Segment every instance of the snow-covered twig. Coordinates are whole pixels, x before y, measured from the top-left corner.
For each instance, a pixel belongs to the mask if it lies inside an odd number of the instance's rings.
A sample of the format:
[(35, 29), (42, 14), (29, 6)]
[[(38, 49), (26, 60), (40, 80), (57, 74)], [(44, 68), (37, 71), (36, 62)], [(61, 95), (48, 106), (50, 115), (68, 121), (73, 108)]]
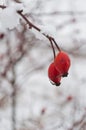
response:
[[(54, 59), (55, 57), (55, 51), (53, 43), (54, 45), (55, 43), (56, 48), (57, 46), (58, 51), (62, 51), (61, 50), (59, 46), (53, 37), (48, 35), (49, 34), (47, 34), (43, 32), (42, 31), (40, 28), (35, 25), (23, 14), (23, 10), (17, 10), (17, 12), (26, 22), (29, 26), (29, 29), (35, 28), (34, 29), (39, 32), (48, 39), (51, 45), (53, 51)], [(0, 5), (0, 8), (5, 9), (6, 7), (7, 6)]]

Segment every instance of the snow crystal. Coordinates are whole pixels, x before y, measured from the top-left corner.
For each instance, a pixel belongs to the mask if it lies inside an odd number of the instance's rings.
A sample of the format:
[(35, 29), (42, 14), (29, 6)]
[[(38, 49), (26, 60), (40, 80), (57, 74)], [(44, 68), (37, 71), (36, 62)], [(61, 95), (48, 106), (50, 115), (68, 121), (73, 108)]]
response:
[(44, 40), (45, 38), (46, 37), (41, 34), (43, 33), (36, 31), (38, 30), (32, 29), (31, 30), (35, 35), (36, 38), (40, 40)]
[(12, 4), (10, 5), (6, 8), (4, 10), (0, 11), (0, 20), (2, 27), (6, 29), (7, 28), (12, 29), (18, 25), (19, 24), (19, 20), (20, 16), (16, 13), (17, 10), (21, 10), (23, 8), (22, 4), (14, 4), (16, 5)]
[(46, 34), (47, 35), (51, 36), (55, 38), (56, 36), (56, 30), (54, 26), (50, 25), (45, 25), (47, 26), (43, 25), (45, 26), (40, 26), (42, 31), (41, 32)]

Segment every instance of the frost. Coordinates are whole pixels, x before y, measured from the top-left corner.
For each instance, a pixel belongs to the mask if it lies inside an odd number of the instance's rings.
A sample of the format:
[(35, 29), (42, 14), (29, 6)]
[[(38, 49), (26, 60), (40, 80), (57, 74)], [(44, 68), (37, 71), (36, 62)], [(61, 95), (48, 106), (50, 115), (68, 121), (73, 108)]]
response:
[(40, 40), (42, 40), (46, 39), (45, 36), (43, 36), (42, 32), (38, 32), (37, 30), (33, 29), (30, 30), (35, 34), (35, 37)]
[(41, 39), (39, 40), (44, 40), (48, 39), (44, 36), (43, 35), (43, 34), (51, 36), (55, 38), (56, 36), (56, 29), (52, 26), (48, 26), (50, 25), (46, 26), (39, 26), (39, 27), (41, 31), (40, 32), (34, 29), (31, 29), (31, 31), (35, 34), (36, 38)]
[(5, 28), (3, 28), (1, 21), (0, 23), (0, 33), (5, 33)]
[(9, 7), (12, 7), (15, 11), (16, 13), (17, 10), (21, 10), (25, 8), (24, 7), (23, 4), (19, 3), (20, 4), (17, 3), (13, 4), (15, 3), (10, 3)]
[(0, 4), (4, 4), (5, 2), (5, 0), (0, 0)]
[(35, 0), (22, 0), (23, 4), (25, 8), (24, 9), (24, 13), (27, 13), (27, 10), (29, 12), (33, 11), (34, 7), (35, 8), (37, 1), (38, 0), (33, 1)]
[(14, 4), (16, 5), (12, 4), (5, 9), (1, 11), (0, 12), (0, 19), (1, 25), (3, 28), (7, 28), (12, 29), (18, 25), (19, 24), (19, 20), (20, 16), (16, 13), (17, 10), (21, 10), (23, 8), (22, 4)]
[(40, 26), (42, 31), (40, 32), (47, 34), (45, 35), (49, 35), (53, 37), (56, 37), (56, 30), (54, 26), (50, 25), (45, 25), (47, 26)]
[[(24, 4), (18, 4), (14, 3), (9, 0), (10, 2), (5, 2), (4, 5), (8, 6), (5, 10), (0, 9), (0, 32), (6, 31), (6, 27), (12, 29), (18, 25), (20, 17), (15, 11), (23, 9), (25, 13), (30, 14), (29, 16), (35, 20), (31, 23), (35, 24), (34, 21), (38, 20), (38, 27), (43, 31), (39, 32), (34, 29), (27, 29), (27, 32), (23, 33), (27, 40), (25, 43), (28, 47), (28, 52), (22, 60), (16, 64), (15, 71), (16, 69), (16, 83), (18, 88), (16, 109), (16, 122), (20, 127), (24, 127), (21, 122), (28, 124), (26, 128), (16, 128), (19, 129), (32, 129), (39, 130), (37, 129), (50, 130), (64, 130), (71, 129), (72, 125), (72, 121), (78, 121), (82, 116), (86, 110), (86, 71), (85, 73), (86, 67), (86, 57), (85, 53), (86, 47), (86, 36), (85, 38), (86, 30), (86, 26), (85, 19), (86, 21), (86, 16), (80, 15), (79, 16), (75, 15), (58, 15), (60, 14), (51, 15), (56, 11), (63, 11), (70, 8), (71, 4), (72, 3), (73, 5), (76, 3), (75, 10), (85, 10), (85, 1), (78, 0), (75, 3), (70, 2), (67, 0), (55, 1), (42, 0), (41, 2), (41, 6), (36, 2), (41, 0), (19, 0)], [(47, 70), (48, 66), (52, 59), (52, 51), (44, 40), (47, 38), (41, 34), (51, 35), (50, 36), (54, 37), (59, 44), (61, 48), (70, 52), (71, 63), (71, 67), (69, 71), (69, 74), (67, 78), (62, 78), (61, 86), (57, 88), (50, 83), (47, 74)], [(2, 130), (11, 129), (11, 112), (12, 108), (11, 107), (11, 103), (9, 106), (9, 101), (7, 101), (7, 105), (5, 109), (0, 109), (0, 129)], [(12, 100), (11, 95), (13, 91), (12, 86), (8, 83), (6, 79), (0, 77), (0, 102), (3, 98), (3, 94), (6, 92), (7, 95), (10, 96), (10, 104)], [(17, 41), (19, 37), (21, 38), (20, 40), (22, 43), (22, 38), (17, 34), (14, 36), (15, 32), (11, 30), (10, 35), (10, 39), (12, 47), (12, 57), (15, 51), (17, 45)], [(1, 57), (5, 55), (6, 49), (5, 40), (0, 40), (0, 51)], [(3, 72), (4, 67), (8, 61), (7, 55), (6, 58), (0, 61), (0, 72)], [(11, 69), (7, 74), (8, 80), (12, 79)], [(76, 18), (77, 22), (73, 23), (70, 22), (72, 17)], [(41, 110), (45, 109), (44, 115), (41, 115)], [(4, 1), (9, 1), (7, 0), (0, 0), (0, 4), (3, 4)], [(37, 127), (37, 125), (44, 126), (39, 128), (35, 128), (35, 123)], [(72, 97), (72, 100), (68, 101), (68, 97)], [(74, 7), (71, 7), (71, 11), (74, 11)], [(38, 17), (37, 13), (43, 14)], [(74, 42), (73, 39), (76, 39), (77, 42)], [(19, 26), (20, 31), (23, 29)], [(84, 9), (80, 8), (84, 5)], [(79, 57), (78, 54), (82, 56), (83, 57)], [(7, 37), (10, 34), (6, 34)], [(79, 49), (79, 44), (81, 46)], [(30, 126), (33, 127), (34, 128), (30, 128)], [(77, 30), (79, 31), (77, 34)], [(33, 35), (34, 32), (34, 37)]]

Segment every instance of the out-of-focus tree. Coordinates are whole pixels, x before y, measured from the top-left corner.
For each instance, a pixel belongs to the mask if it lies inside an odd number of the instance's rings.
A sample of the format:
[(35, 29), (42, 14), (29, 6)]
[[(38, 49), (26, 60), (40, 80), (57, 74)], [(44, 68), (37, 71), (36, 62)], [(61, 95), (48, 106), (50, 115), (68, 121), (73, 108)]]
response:
[[(53, 1), (43, 0), (33, 0), (29, 1), (25, 0), (4, 0), (0, 2), (0, 65), (0, 125), (0, 129), (5, 130), (7, 129), (12, 130), (58, 130), (86, 130), (86, 100), (85, 102), (86, 94), (86, 85), (85, 62), (86, 53), (85, 49), (86, 45), (85, 31), (86, 23), (86, 13), (84, 9), (85, 0), (82, 4), (81, 0), (79, 0), (74, 2), (66, 0), (57, 0)], [(61, 49), (67, 52), (71, 56), (72, 65), (70, 69), (69, 75), (65, 80), (63, 77), (62, 81), (61, 86), (57, 88), (49, 83), (47, 76), (47, 69), (49, 65), (53, 60), (53, 55), (52, 50), (48, 36), (54, 37)], [(32, 22), (28, 24), (27, 20)], [(23, 10), (23, 17), (21, 14)], [(39, 31), (37, 33), (37, 27)], [(58, 52), (55, 47), (56, 52)]]

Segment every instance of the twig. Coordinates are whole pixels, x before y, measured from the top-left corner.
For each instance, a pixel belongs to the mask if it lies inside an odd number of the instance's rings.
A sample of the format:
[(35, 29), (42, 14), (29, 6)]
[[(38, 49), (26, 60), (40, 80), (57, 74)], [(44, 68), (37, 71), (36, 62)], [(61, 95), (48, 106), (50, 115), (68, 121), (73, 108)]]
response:
[(46, 13), (48, 12), (37, 13), (33, 12), (35, 13), (30, 13), (33, 15), (39, 17), (44, 16), (48, 16), (46, 17), (51, 16), (57, 16), (55, 15), (60, 16), (58, 15), (63, 16), (65, 15), (66, 16), (70, 15), (68, 16), (76, 15), (83, 16), (81, 15), (86, 15), (86, 11), (54, 11), (56, 12), (52, 12)]
[(86, 113), (85, 112), (80, 120), (73, 123), (72, 127), (67, 130), (72, 130), (83, 122), (86, 117)]
[(14, 65), (12, 61), (11, 52), (11, 50), (8, 39), (7, 41), (8, 53), (8, 54), (11, 67), (13, 76), (12, 80), (10, 82), (13, 89), (12, 96), (12, 130), (16, 130), (16, 84), (15, 86), (16, 77)]
[(0, 8), (5, 9), (6, 7), (7, 6), (1, 5), (0, 4)]
[[(38, 27), (29, 21), (22, 12), (24, 11), (22, 10), (20, 10), (16, 12), (26, 21), (30, 28), (33, 28), (39, 32), (42, 32), (42, 30)], [(51, 42), (52, 41), (51, 45), (52, 44), (54, 43), (56, 46), (59, 52), (60, 51), (61, 51), (60, 47), (59, 47), (54, 38), (50, 36), (45, 34), (46, 33), (42, 33), (42, 35), (43, 35)]]
[[(42, 31), (40, 28), (35, 25), (30, 21), (29, 22), (29, 18), (28, 20), (25, 15), (21, 12), (23, 12), (23, 10), (18, 10), (17, 13), (26, 21), (29, 26), (30, 29), (33, 28), (39, 32), (46, 37), (49, 41), (52, 47), (54, 57), (55, 59), (55, 50), (53, 46), (54, 43), (56, 47), (57, 47), (58, 51), (62, 51), (61, 50), (57, 43), (53, 37), (45, 34), (46, 33), (41, 33)], [(7, 6), (0, 5), (0, 8), (5, 9), (6, 7)]]

